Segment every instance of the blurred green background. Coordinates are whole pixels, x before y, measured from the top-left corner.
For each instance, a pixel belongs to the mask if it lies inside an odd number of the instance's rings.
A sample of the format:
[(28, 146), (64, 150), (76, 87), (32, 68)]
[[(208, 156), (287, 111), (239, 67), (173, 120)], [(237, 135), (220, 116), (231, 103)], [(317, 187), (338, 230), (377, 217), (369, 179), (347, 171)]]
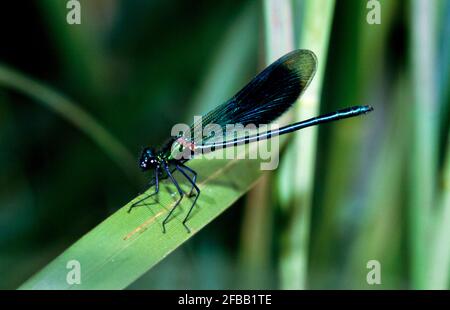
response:
[[(169, 136), (172, 124), (192, 121), (192, 115), (206, 112), (230, 97), (263, 68), (280, 47), (272, 45), (271, 35), (278, 36), (278, 28), (289, 27), (293, 37), (292, 48), (314, 48), (303, 44), (318, 35), (326, 43), (319, 59), (322, 72), (318, 110), (322, 113), (357, 104), (371, 104), (376, 111), (364, 117), (320, 127), (312, 148), (312, 183), (308, 202), (293, 198), (298, 188), (288, 162), (308, 151), (291, 142), (282, 152), (280, 169), (266, 174), (255, 188), (222, 215), (131, 285), (129, 289), (334, 288), (351, 289), (355, 288), (396, 289), (449, 288), (450, 246), (450, 154), (449, 145), (450, 0), (375, 1), (381, 6), (381, 25), (369, 25), (366, 20), (368, 1), (326, 1), (326, 9), (313, 12), (323, 24), (316, 25), (305, 15), (312, 1), (225, 1), (111, 0), (81, 1), (82, 25), (67, 25), (65, 0), (7, 2), (0, 11), (0, 289), (15, 289), (79, 238), (136, 195), (147, 182), (138, 170), (136, 161), (143, 146), (160, 144)], [(60, 109), (42, 102), (27, 94), (36, 84), (24, 83), (14, 71), (37, 83), (48, 86), (69, 103)], [(382, 284), (371, 286), (366, 283), (367, 262), (374, 259), (381, 263)], [(277, 7), (292, 20), (277, 20)], [(296, 243), (299, 232), (304, 238)]]

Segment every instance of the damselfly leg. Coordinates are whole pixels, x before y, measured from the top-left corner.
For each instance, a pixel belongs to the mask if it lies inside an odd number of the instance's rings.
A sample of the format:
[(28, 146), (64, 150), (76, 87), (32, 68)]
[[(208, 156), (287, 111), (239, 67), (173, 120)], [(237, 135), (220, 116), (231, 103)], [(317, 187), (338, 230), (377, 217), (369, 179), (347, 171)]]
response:
[(162, 224), (163, 228), (163, 233), (167, 232), (166, 231), (165, 226), (168, 220), (176, 208), (177, 208), (184, 196), (184, 194), (178, 183), (171, 173), (169, 168), (167, 164), (164, 164), (164, 168), (168, 176), (177, 189), (180, 196), (180, 197), (176, 203), (172, 208), (164, 220)]
[[(181, 163), (181, 164), (178, 165), (182, 167), (185, 169), (191, 173), (192, 173), (193, 177), (192, 179), (191, 179), (186, 176), (190, 182), (192, 184), (191, 189), (188, 196), (191, 197), (193, 196), (193, 191), (195, 187), (194, 184), (196, 184), (197, 178), (197, 172)], [(200, 192), (197, 187), (197, 196), (198, 196)]]
[[(200, 194), (200, 190), (196, 184), (196, 172), (189, 168), (183, 165), (176, 165), (176, 169), (181, 172), (190, 183), (191, 183), (192, 187), (191, 192), (194, 187), (197, 192), (194, 201), (191, 206), (189, 210), (182, 223), (184, 225), (188, 232), (190, 232), (190, 230), (186, 223), (188, 219), (190, 214), (194, 207)], [(183, 169), (185, 169), (193, 173), (195, 178), (191, 179)]]

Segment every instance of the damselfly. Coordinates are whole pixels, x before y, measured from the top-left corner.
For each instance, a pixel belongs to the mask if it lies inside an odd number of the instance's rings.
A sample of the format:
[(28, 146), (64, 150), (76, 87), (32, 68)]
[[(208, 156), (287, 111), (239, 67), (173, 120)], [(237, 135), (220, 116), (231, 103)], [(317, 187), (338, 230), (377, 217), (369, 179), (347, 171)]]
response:
[(199, 144), (191, 134), (201, 131), (203, 127), (213, 124), (225, 129), (227, 124), (240, 124), (244, 126), (251, 124), (268, 124), (272, 122), (290, 108), (308, 86), (314, 76), (317, 65), (317, 59), (314, 53), (308, 50), (295, 50), (283, 56), (266, 68), (232, 98), (208, 113), (203, 117), (201, 123), (196, 122), (192, 125), (188, 134), (181, 134), (171, 138), (158, 150), (148, 147), (143, 150), (139, 162), (142, 171), (153, 170), (154, 174), (153, 185), (155, 185), (155, 191), (132, 204), (128, 211), (137, 206), (147, 199), (159, 193), (159, 180), (168, 178), (175, 186), (179, 194), (178, 200), (170, 210), (162, 222), (163, 232), (166, 230), (165, 226), (174, 211), (179, 205), (185, 195), (173, 174), (176, 170), (187, 179), (191, 187), (189, 197), (195, 192), (195, 198), (182, 222), (189, 233), (190, 231), (186, 223), (195, 205), (200, 194), (200, 190), (197, 185), (197, 172), (185, 165), (189, 157), (179, 158), (179, 155), (187, 153), (193, 156), (201, 150), (214, 150), (268, 139), (276, 135), (281, 135), (311, 126), (356, 116), (373, 111), (371, 106), (355, 106), (344, 109), (279, 128), (241, 137), (215, 136), (203, 136)]

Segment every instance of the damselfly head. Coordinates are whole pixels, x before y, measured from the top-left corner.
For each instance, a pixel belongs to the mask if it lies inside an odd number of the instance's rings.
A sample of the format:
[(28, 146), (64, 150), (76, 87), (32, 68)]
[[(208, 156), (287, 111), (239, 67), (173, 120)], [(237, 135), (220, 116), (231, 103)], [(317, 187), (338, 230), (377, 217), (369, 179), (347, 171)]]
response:
[(146, 147), (142, 152), (141, 155), (139, 162), (139, 165), (142, 171), (145, 171), (155, 167), (159, 164), (159, 162), (154, 150), (151, 148)]

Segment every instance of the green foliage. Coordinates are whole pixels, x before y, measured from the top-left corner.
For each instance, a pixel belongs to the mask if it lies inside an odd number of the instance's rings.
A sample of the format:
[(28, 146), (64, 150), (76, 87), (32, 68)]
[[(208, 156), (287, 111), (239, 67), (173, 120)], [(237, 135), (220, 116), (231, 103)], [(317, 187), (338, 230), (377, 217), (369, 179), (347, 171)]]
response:
[[(261, 1), (198, 1), (195, 5), (186, 1), (82, 1), (82, 25), (70, 26), (65, 21), (65, 1), (47, 0), (22, 8), (18, 2), (9, 14), (20, 14), (28, 32), (5, 37), (0, 58), (0, 202), (0, 288), (180, 288), (346, 288), (450, 288), (450, 215), (449, 84), (450, 60), (448, 42), (450, 5), (448, 1), (410, 0), (405, 3), (381, 0), (381, 25), (368, 25), (366, 1), (269, 0)], [(172, 124), (186, 122), (226, 100), (263, 67), (290, 48), (311, 48), (319, 57), (319, 70), (313, 83), (293, 110), (279, 122), (285, 123), (351, 105), (371, 104), (375, 111), (365, 117), (309, 129), (288, 136), (281, 154), (279, 169), (261, 179), (257, 161), (193, 161), (190, 165), (198, 171), (202, 195), (188, 223), (193, 231), (190, 235), (180, 223), (193, 198), (186, 198), (169, 223), (167, 234), (162, 233), (161, 222), (175, 201), (173, 186), (165, 181), (157, 203), (127, 212), (127, 201), (146, 184), (134, 161), (143, 145), (158, 145), (168, 137)], [(381, 261), (382, 286), (371, 286), (366, 283), (367, 261), (374, 259)], [(70, 286), (66, 282), (68, 260), (80, 260), (83, 284)], [(246, 199), (238, 199), (253, 187)]]

